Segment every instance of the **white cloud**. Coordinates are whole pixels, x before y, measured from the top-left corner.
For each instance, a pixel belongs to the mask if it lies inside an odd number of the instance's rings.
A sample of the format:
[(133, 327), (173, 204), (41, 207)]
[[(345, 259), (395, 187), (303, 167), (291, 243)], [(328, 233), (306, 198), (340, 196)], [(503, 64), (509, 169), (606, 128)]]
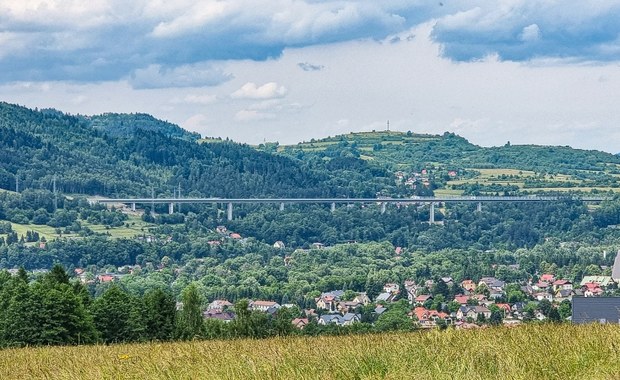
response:
[(521, 41), (528, 42), (536, 41), (540, 39), (541, 37), (541, 33), (540, 29), (537, 24), (532, 24), (523, 28), (522, 32), (520, 36)]
[(161, 21), (153, 30), (152, 35), (156, 37), (174, 37), (182, 34), (188, 31), (193, 32), (197, 28), (207, 27), (211, 22), (221, 21), (224, 17), (228, 16), (233, 7), (231, 2), (221, 1), (208, 1), (206, 2), (198, 2), (193, 4), (183, 13), (177, 17), (169, 21)]
[(432, 37), (443, 46), (442, 53), (451, 59), (463, 61), (478, 59), (490, 54), (496, 54), (503, 60), (525, 61), (540, 57), (560, 57), (585, 61), (604, 61), (620, 59), (620, 25), (617, 21), (620, 17), (620, 2), (588, 0), (577, 1), (517, 0), (505, 0), (501, 1), (464, 1), (460, 11), (439, 16)]
[(284, 97), (288, 93), (287, 89), (283, 86), (281, 86), (274, 82), (270, 82), (260, 86), (252, 82), (248, 82), (240, 88), (231, 94), (232, 99), (265, 99), (280, 98)]

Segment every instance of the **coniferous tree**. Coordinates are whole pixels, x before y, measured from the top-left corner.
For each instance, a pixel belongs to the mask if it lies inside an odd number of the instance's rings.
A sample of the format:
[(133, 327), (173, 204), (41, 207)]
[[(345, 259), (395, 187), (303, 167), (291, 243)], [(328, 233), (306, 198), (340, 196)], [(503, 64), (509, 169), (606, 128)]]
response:
[(190, 340), (204, 336), (204, 320), (202, 314), (202, 299), (195, 284), (191, 284), (183, 290), (182, 299), (183, 307), (178, 316), (177, 331), (177, 336), (181, 339)]
[(145, 321), (146, 335), (147, 339), (164, 341), (174, 339), (176, 316), (176, 304), (173, 295), (158, 288), (146, 293), (144, 297), (145, 309)]
[(144, 325), (141, 316), (143, 311), (139, 302), (130, 296), (116, 285), (113, 285), (102, 295), (94, 300), (91, 308), (95, 326), (100, 335), (102, 340), (107, 343), (138, 341), (142, 339), (144, 330)]

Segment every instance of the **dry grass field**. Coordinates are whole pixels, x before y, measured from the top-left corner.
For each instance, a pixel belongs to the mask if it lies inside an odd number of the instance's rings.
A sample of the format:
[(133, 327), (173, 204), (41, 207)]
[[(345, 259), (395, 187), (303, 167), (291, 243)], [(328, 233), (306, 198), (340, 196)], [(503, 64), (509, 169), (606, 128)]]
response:
[(0, 351), (0, 378), (5, 379), (540, 379), (620, 379), (620, 326), (527, 325), (515, 328), (498, 328), (464, 331), (453, 330), (392, 334), (310, 338), (296, 337), (259, 340), (206, 341), (126, 345), (6, 349)]

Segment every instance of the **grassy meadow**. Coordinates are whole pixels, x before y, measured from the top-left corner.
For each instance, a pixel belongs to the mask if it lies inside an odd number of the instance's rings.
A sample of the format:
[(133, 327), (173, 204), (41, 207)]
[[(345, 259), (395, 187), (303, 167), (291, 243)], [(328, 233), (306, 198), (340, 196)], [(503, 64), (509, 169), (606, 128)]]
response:
[(620, 379), (620, 326), (527, 325), (514, 328), (495, 328), (465, 331), (451, 330), (393, 334), (322, 337), (298, 337), (261, 340), (201, 341), (182, 343), (164, 343), (99, 346), (22, 348), (0, 350), (0, 378), (5, 379), (409, 379)]
[[(84, 220), (79, 220), (82, 225), (89, 228), (94, 232), (108, 234), (113, 238), (131, 238), (148, 232), (148, 228), (154, 226), (154, 224), (143, 222), (139, 216), (135, 215), (130, 215), (128, 219), (124, 222), (123, 226), (117, 227), (107, 227), (103, 225), (96, 224), (92, 224)], [(60, 235), (56, 233), (56, 228), (45, 225), (27, 224), (22, 224), (11, 222), (12, 228), (19, 236), (26, 235), (27, 231), (34, 231), (47, 240), (50, 240), (61, 237), (72, 238), (79, 238), (76, 233), (68, 234), (64, 233)], [(3, 238), (5, 235), (0, 234)]]

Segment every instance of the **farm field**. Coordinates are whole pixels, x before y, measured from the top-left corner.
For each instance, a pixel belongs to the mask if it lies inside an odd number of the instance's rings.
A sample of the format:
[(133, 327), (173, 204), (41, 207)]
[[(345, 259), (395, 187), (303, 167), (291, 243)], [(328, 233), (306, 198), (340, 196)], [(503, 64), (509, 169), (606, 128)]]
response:
[[(459, 191), (451, 188), (455, 186), (466, 184), (495, 185), (512, 185), (516, 186), (520, 189), (530, 192), (544, 191), (559, 192), (566, 192), (570, 191), (577, 192), (589, 192), (593, 190), (604, 192), (611, 191), (616, 192), (620, 192), (620, 188), (597, 186), (586, 186), (580, 185), (581, 181), (565, 174), (547, 175), (543, 177), (538, 176), (532, 171), (503, 168), (486, 169), (488, 168), (471, 168), (467, 171), (475, 171), (480, 173), (474, 177), (465, 179), (459, 179), (448, 181), (446, 185), (447, 190)], [(573, 186), (567, 187), (561, 187), (543, 186), (547, 183), (552, 183), (573, 182)], [(541, 187), (525, 187), (525, 181), (534, 179), (541, 181)], [(440, 189), (435, 191), (440, 193), (444, 190)]]
[[(81, 225), (90, 229), (97, 233), (108, 233), (113, 238), (130, 238), (146, 232), (148, 227), (153, 226), (154, 225), (142, 221), (139, 216), (134, 215), (130, 215), (128, 220), (125, 221), (123, 226), (119, 227), (107, 227), (103, 225), (92, 224), (80, 219)], [(68, 234), (64, 233), (60, 235), (56, 233), (56, 228), (45, 225), (26, 224), (22, 224), (11, 222), (12, 228), (17, 234), (19, 236), (26, 235), (27, 231), (34, 231), (39, 233), (40, 237), (45, 237), (46, 240), (54, 239), (59, 237), (78, 238), (78, 234)]]
[(529, 325), (513, 328), (493, 328), (477, 330), (455, 330), (326, 337), (298, 337), (257, 340), (205, 341), (101, 346), (53, 347), (7, 349), (0, 351), (0, 378), (23, 379), (302, 379), (398, 379), (409, 378), (434, 379), (617, 379), (620, 375), (618, 342), (620, 338), (620, 327), (609, 325), (568, 325)]

